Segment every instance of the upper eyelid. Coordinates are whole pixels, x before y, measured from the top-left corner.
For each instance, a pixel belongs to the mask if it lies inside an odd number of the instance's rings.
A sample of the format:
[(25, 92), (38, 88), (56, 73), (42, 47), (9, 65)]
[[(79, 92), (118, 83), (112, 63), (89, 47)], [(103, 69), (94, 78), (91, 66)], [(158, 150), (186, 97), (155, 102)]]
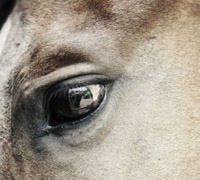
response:
[(104, 83), (111, 82), (112, 80), (105, 76), (104, 75), (92, 73), (93, 74), (88, 73), (90, 74), (76, 76), (56, 83), (55, 86), (59, 86), (61, 83), (63, 87), (64, 86), (68, 88), (72, 88), (77, 87), (84, 86), (97, 83)]
[[(66, 89), (79, 87), (86, 86), (94, 84), (100, 84), (105, 85), (114, 81), (112, 80), (107, 77), (103, 75), (97, 74), (87, 74), (89, 75), (84, 75), (71, 78), (72, 79), (67, 79), (63, 81), (59, 82), (54, 85), (53, 85), (49, 88), (46, 89), (45, 96), (48, 96), (49, 93), (55, 93), (56, 91), (60, 91), (60, 90), (65, 88)], [(87, 78), (88, 77), (90, 78)]]
[(63, 45), (62, 47), (60, 44), (59, 48), (52, 47), (40, 45), (36, 45), (33, 51), (27, 58), (26, 63), (21, 63), (14, 73), (16, 75), (13, 77), (14, 85), (14, 89), (18, 89), (25, 83), (33, 80), (47, 75), (62, 68), (70, 66), (74, 66), (78, 64), (89, 63), (91, 63), (89, 56), (84, 54), (79, 50), (74, 48), (69, 48)]
[(20, 87), (21, 91), (25, 97), (31, 94), (37, 90), (40, 89), (44, 89), (53, 85), (58, 82), (63, 81), (67, 79), (74, 78), (72, 77), (77, 76), (91, 74), (101, 74), (101, 69), (99, 69), (95, 66), (92, 64), (88, 64), (82, 63), (84, 64), (78, 64), (71, 66), (62, 68), (47, 75), (39, 78), (37, 78), (31, 81), (28, 81), (25, 83)]

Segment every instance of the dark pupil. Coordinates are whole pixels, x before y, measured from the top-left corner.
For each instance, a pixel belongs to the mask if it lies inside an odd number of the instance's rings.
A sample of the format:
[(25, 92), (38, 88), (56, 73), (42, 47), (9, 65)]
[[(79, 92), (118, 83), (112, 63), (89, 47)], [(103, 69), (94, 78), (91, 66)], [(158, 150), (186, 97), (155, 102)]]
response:
[(54, 93), (50, 99), (49, 102), (49, 113), (50, 111), (49, 124), (50, 126), (54, 126), (65, 123), (71, 124), (75, 124), (79, 120), (88, 114), (93, 110), (96, 109), (102, 100), (104, 95), (104, 86), (102, 85), (90, 85), (82, 87), (65, 89), (62, 88)]

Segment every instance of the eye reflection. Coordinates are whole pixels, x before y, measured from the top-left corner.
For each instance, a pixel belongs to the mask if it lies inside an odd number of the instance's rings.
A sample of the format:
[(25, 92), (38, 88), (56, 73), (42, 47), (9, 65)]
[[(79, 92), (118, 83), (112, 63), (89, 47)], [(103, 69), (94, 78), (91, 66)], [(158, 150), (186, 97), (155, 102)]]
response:
[(104, 88), (102, 88), (101, 85), (91, 85), (89, 86), (77, 88), (69, 89), (68, 96), (70, 109), (76, 113), (77, 113), (81, 114), (86, 112), (93, 106), (97, 103), (98, 103), (99, 99), (101, 96), (103, 92), (100, 91)]
[(49, 98), (48, 104), (50, 115), (49, 119), (49, 124), (52, 126), (56, 126), (63, 123), (74, 124), (80, 121), (80, 119), (88, 115), (98, 107), (101, 103), (104, 97), (105, 93), (105, 86), (100, 84), (93, 84), (95, 85), (90, 85), (72, 88), (61, 87), (54, 92), (49, 95), (48, 100)]

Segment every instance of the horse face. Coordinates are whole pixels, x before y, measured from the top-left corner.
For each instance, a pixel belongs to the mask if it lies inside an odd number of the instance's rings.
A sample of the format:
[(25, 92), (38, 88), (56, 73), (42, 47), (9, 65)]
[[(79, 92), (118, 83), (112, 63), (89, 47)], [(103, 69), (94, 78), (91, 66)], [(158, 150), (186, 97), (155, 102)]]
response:
[(199, 89), (200, 85), (199, 56), (200, 38), (199, 3), (194, 1), (162, 1), (150, 0), (146, 1), (138, 0), (131, 1), (105, 0), (100, 1), (94, 0), (80, 1), (70, 0), (66, 1), (62, 0), (19, 0), (7, 20), (1, 32), (1, 87), (0, 156), (1, 178), (6, 179), (122, 179), (198, 179), (200, 164), (198, 160), (200, 146), (199, 144), (200, 116)]

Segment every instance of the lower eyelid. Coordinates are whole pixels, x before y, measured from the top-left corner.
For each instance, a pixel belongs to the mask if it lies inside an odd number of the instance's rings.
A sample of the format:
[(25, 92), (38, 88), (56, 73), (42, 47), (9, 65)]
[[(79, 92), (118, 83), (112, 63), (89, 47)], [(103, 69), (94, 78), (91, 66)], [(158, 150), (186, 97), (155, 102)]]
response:
[[(50, 126), (47, 125), (46, 127), (42, 129), (43, 130), (37, 133), (36, 137), (42, 137), (47, 135), (52, 134), (56, 135), (61, 136), (68, 134), (68, 135), (71, 134), (79, 132), (83, 132), (84, 134), (84, 130), (81, 130), (81, 129), (89, 124), (90, 124), (91, 121), (96, 121), (93, 119), (96, 119), (105, 104), (106, 99), (106, 95), (101, 105), (92, 113), (87, 117), (81, 120), (81, 123), (73, 125), (68, 126), (63, 124), (59, 126), (54, 127)], [(70, 132), (70, 133), (68, 132), (69, 130)]]

